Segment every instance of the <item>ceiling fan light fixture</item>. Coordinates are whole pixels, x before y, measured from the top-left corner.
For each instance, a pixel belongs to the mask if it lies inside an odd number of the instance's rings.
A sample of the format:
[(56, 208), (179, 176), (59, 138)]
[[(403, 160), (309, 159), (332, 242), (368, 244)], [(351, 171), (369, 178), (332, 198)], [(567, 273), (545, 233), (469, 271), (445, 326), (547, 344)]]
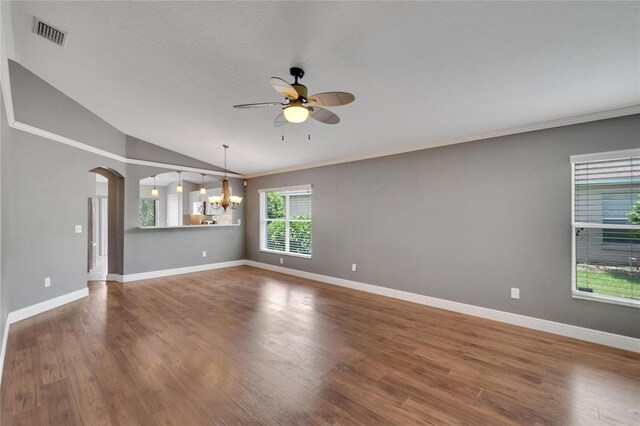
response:
[(337, 92), (337, 91), (317, 93), (308, 97), (308, 87), (298, 82), (305, 74), (301, 68), (293, 67), (288, 71), (295, 80), (292, 84), (278, 77), (271, 77), (270, 82), (273, 88), (281, 95), (285, 97), (285, 103), (277, 102), (268, 102), (234, 105), (234, 108), (249, 108), (269, 106), (284, 106), (282, 112), (274, 119), (274, 127), (281, 127), (289, 123), (297, 124), (305, 122), (310, 117), (320, 122), (327, 124), (337, 124), (341, 121), (337, 115), (322, 107), (331, 106), (340, 106), (349, 104), (355, 100), (355, 96), (347, 92)]
[(306, 121), (309, 116), (309, 110), (305, 107), (298, 103), (292, 103), (292, 105), (285, 108), (283, 112), (285, 117), (288, 122), (293, 123), (302, 123)]

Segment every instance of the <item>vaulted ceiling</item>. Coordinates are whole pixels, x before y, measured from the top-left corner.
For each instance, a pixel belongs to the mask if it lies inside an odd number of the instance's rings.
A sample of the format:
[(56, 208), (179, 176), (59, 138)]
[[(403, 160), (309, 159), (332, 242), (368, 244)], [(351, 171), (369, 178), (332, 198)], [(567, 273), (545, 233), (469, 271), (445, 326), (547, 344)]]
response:
[[(631, 2), (14, 2), (10, 4), (12, 40), (8, 55), (124, 133), (214, 164), (222, 164), (222, 143), (232, 145), (230, 167), (240, 173), (251, 174), (308, 164), (379, 155), (394, 151), (439, 145), (492, 131), (640, 104), (640, 3)], [(282, 100), (268, 83), (271, 75), (289, 79), (288, 68), (295, 65), (306, 69), (303, 81), (312, 93), (334, 90), (350, 91), (356, 95), (355, 103), (333, 109), (343, 120), (335, 126), (311, 121), (301, 125), (289, 125), (283, 130), (272, 127), (279, 108), (235, 110), (233, 104)], [(32, 33), (34, 15), (70, 34), (64, 49)]]

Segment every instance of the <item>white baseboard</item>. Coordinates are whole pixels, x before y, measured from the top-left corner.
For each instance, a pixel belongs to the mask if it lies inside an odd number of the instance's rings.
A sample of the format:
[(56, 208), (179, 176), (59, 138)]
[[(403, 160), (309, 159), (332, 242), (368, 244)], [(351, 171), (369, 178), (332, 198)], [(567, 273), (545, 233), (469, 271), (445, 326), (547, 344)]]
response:
[(142, 280), (190, 273), (238, 266), (242, 266), (246, 264), (246, 260), (242, 259), (243, 260), (238, 260), (208, 264), (177, 268), (139, 273), (131, 274), (120, 276), (118, 281), (125, 283)]
[(330, 284), (363, 291), (407, 301), (493, 320), (559, 335), (591, 342), (640, 353), (640, 339), (547, 320), (451, 301), (384, 287), (338, 278), (247, 260), (246, 265), (258, 268), (323, 282)]
[(10, 312), (7, 319), (7, 323), (12, 324), (35, 315), (74, 301), (88, 296), (89, 292), (88, 288), (85, 288), (36, 304), (21, 309), (16, 311)]
[(122, 276), (118, 274), (107, 274), (105, 278), (108, 281), (113, 281), (122, 282)]

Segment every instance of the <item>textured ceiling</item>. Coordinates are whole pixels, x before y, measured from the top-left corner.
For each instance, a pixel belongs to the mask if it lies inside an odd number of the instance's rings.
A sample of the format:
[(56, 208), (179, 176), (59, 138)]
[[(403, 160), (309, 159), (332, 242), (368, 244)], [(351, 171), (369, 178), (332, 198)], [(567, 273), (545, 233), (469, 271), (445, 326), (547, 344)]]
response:
[[(221, 143), (231, 144), (230, 169), (249, 174), (313, 163), (380, 154), (396, 150), (422, 147), (496, 130), (640, 104), (640, 3), (636, 2), (110, 2), (16, 2), (10, 4), (13, 36), (11, 57), (125, 133), (213, 164), (222, 164)], [(312, 121), (287, 128), (283, 131), (272, 126), (278, 108), (235, 110), (233, 104), (280, 100), (269, 84), (269, 76), (288, 78), (289, 66), (303, 66), (310, 93), (334, 90), (350, 91), (357, 96), (352, 105), (332, 108), (343, 120), (333, 127)], [(34, 15), (70, 33), (63, 49), (31, 33)]]

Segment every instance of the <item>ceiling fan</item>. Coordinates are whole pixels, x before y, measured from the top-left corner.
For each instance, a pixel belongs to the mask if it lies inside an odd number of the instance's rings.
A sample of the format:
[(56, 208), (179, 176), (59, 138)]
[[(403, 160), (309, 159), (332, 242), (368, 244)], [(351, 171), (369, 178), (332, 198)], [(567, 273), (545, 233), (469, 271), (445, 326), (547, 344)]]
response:
[(354, 101), (355, 97), (353, 94), (345, 92), (325, 92), (308, 96), (307, 87), (297, 82), (304, 76), (304, 70), (297, 67), (292, 67), (289, 72), (295, 79), (294, 83), (290, 84), (281, 78), (273, 77), (270, 79), (270, 83), (277, 92), (285, 96), (285, 102), (273, 102), (246, 104), (234, 105), (234, 108), (249, 108), (271, 106), (280, 106), (284, 109), (276, 118), (274, 122), (275, 127), (280, 127), (288, 123), (301, 123), (306, 121), (309, 116), (323, 123), (330, 124), (335, 124), (339, 123), (340, 119), (336, 114), (322, 107), (327, 106), (339, 106), (348, 104)]

